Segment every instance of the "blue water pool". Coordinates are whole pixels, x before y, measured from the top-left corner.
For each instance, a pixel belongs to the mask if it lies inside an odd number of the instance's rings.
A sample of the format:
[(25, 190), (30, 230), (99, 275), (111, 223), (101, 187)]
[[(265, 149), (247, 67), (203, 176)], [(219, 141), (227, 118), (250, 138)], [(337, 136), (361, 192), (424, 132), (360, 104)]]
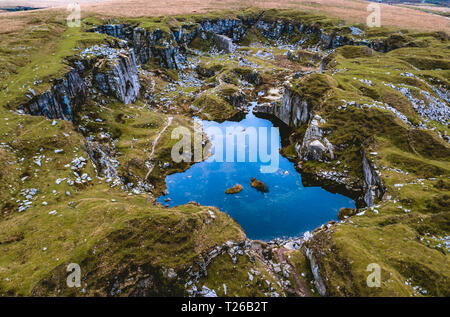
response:
[[(168, 194), (159, 197), (157, 201), (170, 206), (175, 206), (194, 201), (206, 206), (215, 206), (232, 216), (242, 227), (250, 239), (269, 240), (276, 237), (291, 237), (298, 236), (327, 222), (336, 219), (339, 209), (343, 207), (355, 208), (354, 201), (340, 194), (333, 194), (319, 187), (304, 187), (301, 180), (301, 176), (296, 170), (293, 163), (276, 152), (274, 156), (278, 161), (274, 169), (269, 172), (263, 172), (263, 167), (270, 164), (258, 155), (256, 161), (250, 162), (249, 151), (257, 140), (247, 137), (245, 141), (245, 162), (237, 162), (237, 154), (234, 153), (234, 163), (226, 159), (226, 146), (223, 142), (223, 154), (224, 162), (213, 161), (214, 156), (208, 160), (192, 165), (187, 171), (166, 176), (166, 181)], [(271, 121), (257, 117), (250, 111), (243, 120), (238, 122), (226, 121), (221, 123), (210, 121), (200, 121), (203, 129), (213, 128), (220, 129), (224, 135), (223, 139), (212, 133), (207, 133), (214, 146), (212, 150), (214, 155), (218, 154), (218, 144), (226, 139), (226, 135), (231, 136), (226, 129), (234, 127), (237, 134), (256, 130), (258, 141), (262, 133), (266, 133), (268, 141), (266, 150), (269, 154), (272, 142), (278, 142), (277, 147), (281, 146), (279, 134), (275, 140), (271, 142), (270, 133), (279, 133), (278, 130), (269, 130), (274, 125)], [(251, 176), (265, 183), (269, 188), (269, 192), (263, 193), (250, 186)], [(225, 190), (239, 183), (244, 187), (240, 193), (229, 195), (225, 194)]]

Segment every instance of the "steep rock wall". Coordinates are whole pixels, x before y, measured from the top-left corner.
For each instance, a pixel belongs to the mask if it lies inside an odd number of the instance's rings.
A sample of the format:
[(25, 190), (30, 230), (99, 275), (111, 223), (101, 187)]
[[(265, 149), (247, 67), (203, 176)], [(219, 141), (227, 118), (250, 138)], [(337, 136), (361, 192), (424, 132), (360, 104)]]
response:
[(62, 119), (72, 121), (74, 112), (84, 103), (86, 96), (87, 88), (79, 73), (74, 68), (61, 79), (57, 80), (51, 89), (39, 95), (34, 95), (31, 101), (18, 107), (26, 113), (33, 115), (40, 115), (45, 116), (51, 119)]
[(367, 207), (372, 207), (377, 199), (381, 199), (384, 195), (385, 189), (379, 176), (376, 170), (372, 164), (367, 160), (366, 154), (364, 150), (361, 151), (362, 158), (364, 179), (365, 179), (365, 188), (364, 201)]
[(102, 52), (98, 56), (102, 59), (94, 65), (93, 76), (96, 86), (105, 94), (113, 96), (125, 104), (129, 104), (135, 101), (139, 94), (140, 87), (134, 52), (131, 48), (129, 51), (121, 50), (116, 50), (112, 53), (106, 56)]
[(49, 90), (37, 95), (31, 90), (31, 101), (18, 107), (25, 112), (32, 115), (40, 115), (45, 116), (51, 119), (61, 119), (72, 121), (76, 113), (85, 102), (90, 92), (90, 81), (85, 81), (93, 72), (93, 80), (96, 86), (104, 93), (112, 96), (126, 104), (134, 102), (139, 94), (140, 86), (137, 73), (136, 61), (133, 50), (119, 49), (110, 48), (105, 46), (94, 46), (83, 51), (80, 58), (72, 61), (73, 67), (63, 78), (57, 80)]
[(320, 125), (325, 123), (325, 120), (320, 117), (319, 115), (315, 115), (311, 120), (306, 130), (304, 138), (302, 143), (299, 142), (296, 147), (296, 150), (300, 158), (304, 160), (310, 160), (325, 161), (334, 159), (333, 146), (325, 136), (324, 132), (320, 126)]
[(259, 105), (254, 108), (253, 112), (258, 113), (263, 113), (272, 115), (276, 117), (289, 126), (296, 128), (300, 127), (302, 123), (306, 123), (309, 119), (311, 115), (311, 107), (306, 100), (302, 99), (300, 95), (293, 91), (285, 87), (283, 97), (279, 106), (276, 102), (268, 103), (264, 103)]
[[(95, 73), (95, 80), (99, 88), (106, 94), (112, 94), (124, 103), (129, 103), (135, 100), (139, 92), (139, 83), (137, 79), (136, 63), (140, 64), (146, 62), (151, 58), (158, 58), (162, 67), (174, 69), (183, 69), (186, 62), (186, 55), (187, 47), (197, 35), (207, 39), (207, 35), (216, 34), (226, 36), (234, 42), (226, 41), (228, 49), (235, 42), (240, 41), (245, 35), (248, 29), (254, 26), (265, 38), (277, 40), (300, 33), (304, 36), (298, 45), (308, 40), (318, 38), (317, 46), (326, 49), (334, 48), (344, 45), (365, 45), (377, 50), (385, 52), (395, 48), (399, 45), (409, 45), (393, 37), (383, 41), (368, 41), (359, 35), (363, 32), (356, 28), (352, 29), (353, 38), (335, 33), (327, 34), (321, 27), (300, 23), (266, 20), (262, 13), (259, 17), (235, 19), (220, 19), (206, 20), (200, 23), (183, 25), (176, 30), (172, 30), (168, 37), (165, 33), (158, 29), (150, 32), (141, 27), (137, 27), (126, 24), (107, 24), (96, 27), (88, 31), (107, 34), (127, 42), (133, 50), (128, 58), (119, 57), (116, 64), (108, 61), (109, 69)], [(69, 120), (73, 120), (73, 111), (83, 103), (86, 97), (86, 87), (80, 74), (74, 68), (48, 91), (37, 96), (33, 96), (30, 102), (19, 107), (29, 114), (38, 115)], [(259, 107), (260, 111), (275, 115), (287, 124), (296, 127), (309, 120), (309, 114), (308, 103), (292, 92), (287, 90), (279, 108), (266, 105)]]
[[(342, 35), (335, 31), (327, 33), (324, 29), (314, 24), (310, 25), (300, 21), (296, 23), (279, 20), (275, 21), (266, 18), (263, 13), (256, 17), (250, 17), (215, 19), (206, 20), (196, 23), (185, 24), (168, 32), (157, 29), (150, 31), (138, 26), (133, 26), (129, 24), (109, 24), (98, 26), (88, 31), (106, 34), (127, 41), (130, 47), (134, 48), (138, 63), (145, 63), (151, 58), (156, 58), (160, 60), (161, 67), (165, 67), (173, 69), (183, 69), (186, 61), (185, 55), (189, 44), (198, 36), (205, 40), (215, 35), (227, 36), (235, 44), (242, 40), (247, 33), (248, 29), (253, 28), (266, 38), (272, 40), (288, 39), (292, 36), (302, 34), (302, 39), (296, 44), (301, 45), (306, 42), (310, 45), (314, 45), (321, 49), (332, 49), (345, 45), (363, 45), (368, 46), (376, 50), (386, 52), (396, 47), (393, 43), (399, 42), (386, 40), (368, 41), (364, 39), (362, 30), (352, 26), (350, 35)], [(225, 49), (230, 47), (228, 40)], [(343, 28), (342, 32), (349, 32)]]

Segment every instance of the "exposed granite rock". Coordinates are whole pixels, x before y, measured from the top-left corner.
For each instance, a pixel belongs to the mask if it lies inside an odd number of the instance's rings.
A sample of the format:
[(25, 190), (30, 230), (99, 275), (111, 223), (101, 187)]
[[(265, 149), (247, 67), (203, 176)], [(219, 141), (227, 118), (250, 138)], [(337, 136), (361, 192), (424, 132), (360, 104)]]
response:
[(252, 112), (255, 114), (265, 114), (274, 115), (275, 111), (276, 111), (275, 108), (278, 107), (276, 103), (275, 102), (271, 103), (268, 102), (264, 103), (258, 104), (253, 108)]
[(241, 92), (237, 92), (228, 96), (227, 96), (222, 97), (236, 109), (240, 111), (247, 111), (247, 103), (245, 94)]
[[(364, 179), (350, 177), (347, 173), (333, 170), (308, 171), (302, 170), (302, 182), (306, 186), (320, 186), (331, 192), (345, 195), (355, 200), (356, 208), (371, 207), (375, 204), (376, 200), (381, 200), (383, 197), (385, 192), (385, 188), (378, 174), (376, 169), (371, 162), (367, 159), (364, 151), (361, 151), (362, 158)], [(298, 168), (302, 169), (302, 161), (298, 161)], [(302, 151), (298, 156), (304, 160), (306, 159), (301, 156)]]
[(351, 198), (355, 201), (357, 208), (364, 208), (366, 205), (363, 199), (364, 195), (365, 182), (358, 177), (353, 177), (342, 171), (330, 170), (311, 171), (302, 169), (302, 161), (299, 161), (297, 167), (298, 169), (302, 171), (302, 184), (306, 187), (315, 186), (319, 186), (330, 192), (344, 195)]
[(250, 20), (245, 21), (238, 19), (218, 19), (206, 21), (201, 23), (201, 28), (197, 31), (204, 32), (211, 32), (215, 34), (220, 34), (225, 35), (230, 38), (234, 41), (239, 41), (245, 35), (247, 27), (252, 23)]
[[(31, 101), (26, 104), (19, 106), (23, 111), (32, 115), (41, 115), (53, 119), (61, 119), (72, 121), (75, 114), (84, 103), (89, 94), (89, 90), (85, 78), (92, 71), (95, 84), (103, 93), (111, 95), (126, 104), (130, 103), (135, 101), (139, 93), (140, 86), (138, 78), (135, 58), (133, 50), (111, 48), (106, 46), (95, 46), (86, 49), (80, 54), (80, 58), (73, 62), (73, 69), (66, 73), (64, 77), (55, 81), (50, 90), (36, 96), (33, 90), (31, 93)], [(116, 33), (120, 31), (110, 31)]]
[(128, 24), (104, 24), (106, 25), (101, 25), (93, 29), (87, 31), (90, 32), (95, 32), (104, 34), (124, 40), (128, 40), (132, 34), (133, 32), (133, 28)]
[(261, 20), (256, 24), (256, 28), (266, 37), (269, 38), (276, 39), (280, 38), (285, 27), (286, 26), (282, 23), (272, 22), (268, 22)]
[(104, 177), (108, 183), (112, 182), (111, 187), (115, 186), (121, 183), (118, 175), (117, 168), (119, 164), (117, 160), (114, 159), (110, 149), (107, 146), (91, 140), (88, 138), (86, 143), (85, 148), (90, 158), (94, 164), (96, 168), (97, 175), (100, 177)]
[(308, 105), (307, 101), (302, 99), (297, 93), (286, 88), (282, 99), (280, 108), (279, 117), (285, 123), (294, 127), (300, 127), (301, 124), (307, 122), (310, 116), (311, 107)]
[(205, 40), (213, 36), (215, 41), (219, 48), (229, 53), (233, 51), (233, 42), (237, 43), (244, 37), (248, 29), (253, 27), (268, 39), (277, 40), (286, 39), (296, 34), (303, 34), (302, 38), (296, 45), (301, 45), (308, 41), (323, 49), (332, 49), (345, 45), (359, 45), (368, 46), (376, 50), (386, 52), (393, 48), (394, 42), (398, 46), (398, 41), (391, 39), (385, 42), (379, 41), (368, 41), (363, 38), (362, 32), (357, 32), (349, 29), (350, 36), (341, 35), (334, 32), (329, 34), (316, 25), (309, 25), (301, 22), (295, 23), (290, 22), (266, 20), (262, 12), (259, 17), (246, 17), (231, 19), (213, 19), (195, 23), (184, 24), (177, 29), (169, 32), (164, 32), (159, 29), (149, 31), (141, 27), (128, 24), (109, 24), (98, 26), (88, 31), (107, 34), (125, 41), (135, 50), (137, 61), (143, 64), (153, 57), (160, 59), (161, 66), (173, 69), (185, 69), (187, 46), (198, 36)]
[(182, 69), (182, 63), (186, 60), (180, 53), (180, 48), (176, 40), (179, 39), (182, 43), (184, 40), (183, 33), (172, 34), (168, 37), (159, 29), (150, 32), (140, 27), (133, 27), (127, 24), (116, 24), (114, 25), (108, 24), (88, 30), (91, 32), (104, 33), (118, 38), (124, 40), (135, 50), (137, 58), (140, 64), (145, 63), (151, 58), (159, 58), (161, 67), (164, 67), (174, 69)]

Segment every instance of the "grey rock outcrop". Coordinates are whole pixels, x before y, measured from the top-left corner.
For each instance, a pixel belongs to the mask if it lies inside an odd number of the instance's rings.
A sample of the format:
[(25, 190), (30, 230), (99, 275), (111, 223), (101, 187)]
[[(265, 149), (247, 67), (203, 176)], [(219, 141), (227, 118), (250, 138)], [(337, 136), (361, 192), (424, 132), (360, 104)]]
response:
[(309, 117), (309, 111), (308, 106), (306, 101), (302, 100), (300, 96), (296, 93), (290, 90), (291, 89), (286, 89), (283, 96), (279, 110), (279, 114), (274, 114), (285, 123), (294, 127), (299, 127), (302, 122), (306, 122)]
[(266, 21), (262, 19), (256, 23), (256, 28), (267, 38), (274, 39), (278, 39), (284, 34), (288, 35), (292, 32), (294, 28), (292, 24), (288, 24), (281, 21)]
[(380, 199), (384, 196), (385, 189), (379, 176), (376, 170), (372, 164), (368, 161), (364, 149), (361, 152), (362, 155), (363, 171), (365, 182), (365, 188), (364, 201), (367, 207), (372, 207), (374, 204), (376, 199)]
[(266, 103), (256, 106), (253, 111), (255, 113), (262, 113), (269, 114), (273, 115), (282, 121), (287, 125), (296, 128), (300, 127), (302, 123), (304, 123), (308, 121), (310, 117), (311, 108), (307, 102), (307, 101), (302, 99), (297, 93), (293, 91), (286, 87), (284, 91), (283, 97), (280, 104), (272, 102), (273, 103)]
[(311, 249), (305, 247), (305, 254), (308, 259), (310, 263), (311, 271), (313, 273), (314, 279), (314, 286), (315, 284), (317, 290), (321, 296), (326, 296), (327, 292), (325, 284), (320, 273), (319, 267), (316, 259)]
[(325, 123), (325, 120), (320, 117), (319, 115), (315, 115), (311, 120), (305, 132), (302, 144), (298, 143), (296, 149), (300, 157), (304, 160), (312, 160), (323, 161), (331, 159), (334, 159), (333, 148), (332, 144), (328, 140), (324, 135), (324, 133), (320, 126), (320, 125)]
[(196, 31), (201, 32), (206, 32), (225, 35), (230, 38), (235, 42), (240, 40), (245, 35), (247, 27), (249, 26), (249, 21), (245, 21), (238, 19), (217, 19), (215, 20), (206, 21), (201, 23), (201, 27)]
[(133, 28), (128, 24), (104, 24), (106, 25), (101, 25), (93, 29), (89, 30), (89, 32), (95, 32), (104, 34), (124, 40), (128, 40), (132, 34), (133, 32)]
[(416, 112), (423, 118), (437, 121), (443, 124), (448, 124), (450, 121), (450, 108), (448, 105), (448, 93), (443, 91), (437, 90), (435, 87), (431, 86), (435, 92), (440, 98), (435, 97), (428, 92), (420, 89), (416, 90), (418, 91), (422, 97), (422, 99), (416, 98), (414, 94), (413, 89), (410, 89), (407, 87), (396, 86), (392, 84), (384, 84), (389, 87), (398, 91), (407, 98), (411, 103)]
[(45, 116), (51, 119), (62, 119), (72, 121), (74, 113), (85, 101), (87, 89), (83, 80), (75, 69), (71, 69), (62, 79), (56, 80), (56, 83), (47, 91), (41, 94), (34, 96), (31, 101), (18, 107), (26, 113), (33, 115), (40, 115)]
[(129, 104), (135, 101), (139, 94), (140, 86), (138, 76), (134, 52), (131, 48), (130, 50), (118, 50), (106, 56), (102, 55), (99, 55), (99, 59), (94, 68), (93, 75), (95, 84), (102, 92), (108, 95), (112, 95), (125, 104)]
[(269, 39), (276, 40), (288, 39), (295, 35), (302, 34), (301, 38), (297, 44), (310, 43), (314, 48), (331, 49), (345, 45), (364, 45), (380, 51), (386, 52), (391, 49), (393, 40), (387, 41), (368, 41), (364, 39), (363, 32), (354, 32), (354, 28), (342, 29), (343, 35), (336, 32), (327, 33), (321, 28), (314, 24), (308, 24), (301, 21), (296, 22), (266, 19), (263, 12), (257, 17), (251, 17), (216, 19), (206, 19), (197, 23), (186, 23), (176, 29), (172, 29), (168, 32), (157, 29), (151, 31), (138, 26), (133, 26), (129, 24), (107, 24), (96, 27), (88, 31), (107, 34), (125, 41), (129, 47), (134, 49), (138, 63), (145, 63), (151, 58), (158, 58), (161, 66), (173, 69), (185, 69), (187, 51), (188, 46), (196, 37), (200, 37), (204, 40), (213, 40), (219, 48), (229, 53), (233, 51), (234, 43), (238, 43), (245, 35), (248, 29), (253, 28)]
[(247, 104), (246, 97), (244, 93), (239, 92), (234, 94), (233, 95), (224, 97), (225, 100), (229, 103), (236, 109), (242, 111), (246, 111), (247, 109)]
[(101, 33), (116, 37), (122, 40), (125, 40), (129, 47), (135, 51), (137, 61), (141, 64), (145, 63), (151, 58), (155, 58), (159, 59), (161, 67), (164, 67), (174, 69), (182, 69), (185, 58), (180, 52), (180, 47), (177, 39), (181, 43), (185, 41), (185, 38), (192, 38), (181, 29), (167, 37), (161, 30), (157, 29), (151, 32), (141, 27), (133, 27), (127, 24), (107, 24), (88, 30), (91, 32)]
[(85, 144), (85, 149), (96, 168), (98, 175), (107, 179), (107, 182), (112, 182), (113, 187), (114, 186), (120, 183), (117, 168), (119, 164), (117, 160), (114, 159), (110, 149), (105, 145), (100, 144), (99, 142), (93, 141), (88, 137)]
[(252, 112), (255, 114), (266, 114), (275, 115), (276, 109), (278, 107), (279, 107), (275, 102), (271, 103), (268, 102), (264, 103), (258, 104), (253, 108)]
[(214, 38), (216, 47), (220, 50), (225, 52), (226, 53), (233, 53), (235, 49), (235, 46), (230, 38), (224, 35), (216, 34), (215, 34)]
[(85, 80), (92, 73), (94, 84), (104, 93), (112, 96), (126, 104), (134, 102), (139, 94), (140, 86), (134, 53), (132, 49), (118, 49), (97, 45), (86, 49), (82, 52), (77, 60), (72, 63), (74, 67), (60, 79), (55, 80), (52, 86), (49, 90), (37, 95), (31, 89), (29, 96), (32, 99), (27, 103), (18, 107), (25, 112), (32, 115), (40, 115), (45, 116), (51, 119), (61, 119), (73, 121), (75, 114), (85, 102), (90, 92), (90, 80)]

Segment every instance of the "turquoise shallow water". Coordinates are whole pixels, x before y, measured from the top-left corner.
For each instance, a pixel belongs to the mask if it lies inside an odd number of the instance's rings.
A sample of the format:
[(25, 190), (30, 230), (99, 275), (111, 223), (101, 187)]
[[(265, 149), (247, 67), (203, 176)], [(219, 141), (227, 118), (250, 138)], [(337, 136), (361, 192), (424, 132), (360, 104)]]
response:
[[(202, 205), (215, 206), (227, 213), (241, 225), (249, 238), (253, 239), (268, 240), (278, 237), (291, 237), (298, 236), (327, 222), (336, 219), (339, 209), (343, 207), (355, 208), (354, 201), (340, 194), (333, 194), (319, 187), (303, 187), (301, 180), (301, 176), (295, 169), (293, 163), (276, 152), (279, 163), (275, 173), (265, 173), (261, 172), (261, 166), (269, 163), (262, 163), (259, 154), (256, 162), (249, 162), (249, 150), (254, 143), (247, 138), (245, 144), (246, 158), (245, 162), (236, 162), (236, 153), (234, 162), (211, 162), (211, 159), (195, 164), (185, 172), (173, 174), (166, 177), (168, 194), (159, 197), (157, 201), (170, 206), (175, 206), (195, 201)], [(270, 131), (259, 131), (259, 128), (270, 128), (274, 126), (271, 121), (257, 117), (250, 112), (241, 122), (227, 121), (220, 123), (209, 121), (200, 121), (204, 129), (212, 127), (219, 128), (226, 136), (226, 128), (239, 127), (236, 131), (249, 131), (255, 126), (259, 139), (264, 132), (268, 137), (268, 153), (270, 153)], [(265, 193), (260, 192), (250, 186), (250, 177), (254, 177), (269, 186), (269, 192)], [(242, 185), (243, 189), (240, 193), (231, 195), (224, 194), (226, 189), (238, 183)], [(213, 134), (208, 134), (214, 146), (224, 141)], [(272, 131), (278, 133), (277, 143), (281, 146), (278, 131)], [(219, 150), (215, 151), (213, 146), (213, 154), (219, 154)], [(164, 202), (167, 197), (170, 201)]]

